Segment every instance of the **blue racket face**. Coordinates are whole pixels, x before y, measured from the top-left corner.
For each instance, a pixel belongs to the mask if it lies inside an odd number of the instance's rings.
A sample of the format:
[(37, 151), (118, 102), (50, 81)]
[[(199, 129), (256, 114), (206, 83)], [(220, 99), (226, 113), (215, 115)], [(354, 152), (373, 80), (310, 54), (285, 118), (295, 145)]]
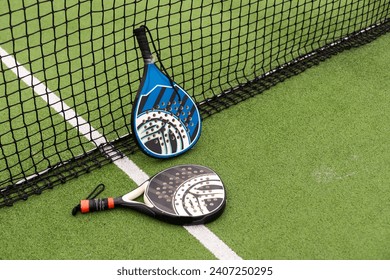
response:
[(132, 129), (139, 147), (144, 152), (152, 157), (161, 158), (167, 158), (176, 156), (181, 154), (192, 148), (199, 139), (201, 130), (201, 121), (199, 112), (197, 107), (192, 99), (184, 90), (174, 83), (175, 90), (169, 80), (153, 63), (146, 65), (144, 78), (133, 107), (132, 118)]

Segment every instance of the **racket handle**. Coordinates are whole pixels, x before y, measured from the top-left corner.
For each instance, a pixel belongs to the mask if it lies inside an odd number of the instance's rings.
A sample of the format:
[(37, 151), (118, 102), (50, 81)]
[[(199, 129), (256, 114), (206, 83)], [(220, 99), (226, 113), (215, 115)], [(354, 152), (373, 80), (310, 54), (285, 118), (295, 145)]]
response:
[(136, 36), (142, 55), (145, 62), (149, 64), (152, 59), (152, 55), (149, 47), (148, 40), (146, 35), (145, 26), (140, 26), (140, 27), (134, 30), (134, 35)]
[(115, 207), (114, 198), (103, 198), (105, 199), (101, 199), (81, 200), (80, 203), (80, 207), (81, 213), (85, 213), (105, 210), (112, 209)]

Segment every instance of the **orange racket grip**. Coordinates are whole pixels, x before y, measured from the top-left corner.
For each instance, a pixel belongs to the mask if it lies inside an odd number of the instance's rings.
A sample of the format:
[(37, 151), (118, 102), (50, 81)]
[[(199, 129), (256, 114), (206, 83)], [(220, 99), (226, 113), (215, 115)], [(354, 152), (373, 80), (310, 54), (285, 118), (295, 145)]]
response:
[(102, 199), (82, 200), (80, 202), (80, 207), (81, 213), (86, 213), (98, 211), (102, 211), (110, 209), (112, 209), (115, 207), (114, 198), (106, 198)]

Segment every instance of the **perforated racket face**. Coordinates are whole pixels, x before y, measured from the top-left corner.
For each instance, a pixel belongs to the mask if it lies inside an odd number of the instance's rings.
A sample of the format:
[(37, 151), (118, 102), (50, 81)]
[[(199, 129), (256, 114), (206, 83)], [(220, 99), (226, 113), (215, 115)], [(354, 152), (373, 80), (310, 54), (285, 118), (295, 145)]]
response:
[(207, 167), (196, 165), (183, 165), (170, 168), (154, 176), (151, 180), (145, 191), (145, 198), (156, 208), (162, 212), (179, 217), (198, 217), (212, 215), (222, 210), (225, 203), (226, 196), (223, 184), (219, 176), (213, 171)]
[[(139, 94), (133, 109), (133, 116), (132, 125), (134, 134), (139, 145), (144, 152), (151, 156), (161, 158), (172, 157), (183, 153), (192, 147), (197, 141), (200, 135), (201, 127), (200, 115), (197, 106), (188, 94), (182, 89), (175, 84), (175, 91), (170, 84), (169, 80), (152, 64), (148, 66), (148, 73), (144, 82), (144, 86)], [(151, 85), (150, 79), (154, 78), (153, 83), (160, 81), (161, 83)]]

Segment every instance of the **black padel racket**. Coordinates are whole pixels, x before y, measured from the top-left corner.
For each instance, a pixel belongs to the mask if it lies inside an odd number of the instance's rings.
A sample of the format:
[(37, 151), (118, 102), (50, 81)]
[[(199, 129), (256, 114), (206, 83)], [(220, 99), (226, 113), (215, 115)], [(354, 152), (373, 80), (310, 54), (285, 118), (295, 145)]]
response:
[(170, 158), (181, 154), (187, 151), (193, 147), (199, 139), (201, 131), (201, 118), (197, 107), (190, 95), (174, 82), (155, 65), (148, 43), (145, 26), (142, 26), (134, 30), (145, 65), (142, 80), (135, 99), (132, 110), (132, 118), (131, 122), (133, 134), (135, 136), (136, 142), (143, 152), (150, 156), (158, 158)]
[[(155, 175), (132, 191), (120, 197), (112, 198), (81, 200), (80, 205), (80, 209), (82, 213), (111, 209), (117, 207), (127, 207), (138, 211), (163, 221), (175, 224), (184, 225), (203, 224), (213, 221), (221, 215), (224, 209), (226, 202), (226, 194), (223, 183), (218, 175), (212, 170), (206, 167), (197, 165), (181, 165), (169, 168)], [(133, 201), (143, 194), (143, 202)]]

